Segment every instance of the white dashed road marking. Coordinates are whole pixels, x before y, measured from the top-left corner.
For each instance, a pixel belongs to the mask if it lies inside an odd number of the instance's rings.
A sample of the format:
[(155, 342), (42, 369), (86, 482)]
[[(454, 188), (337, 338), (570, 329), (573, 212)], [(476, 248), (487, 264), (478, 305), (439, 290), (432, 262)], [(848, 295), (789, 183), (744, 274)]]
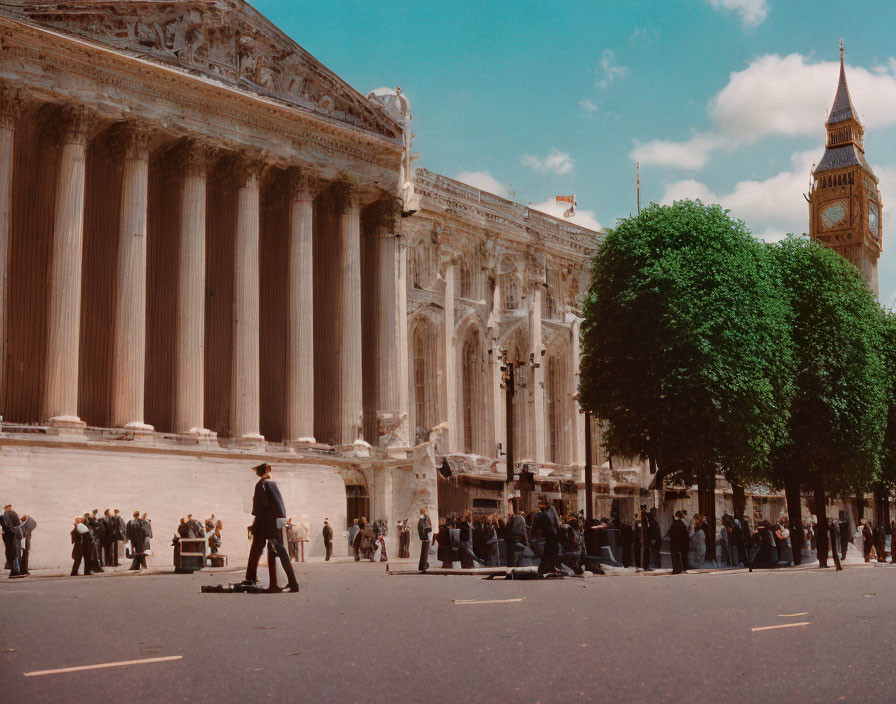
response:
[(811, 622), (797, 622), (795, 623), (791, 623), (768, 626), (760, 627), (756, 627), (751, 629), (753, 632), (785, 628), (798, 627), (810, 625)]
[(153, 663), (168, 661), (179, 660), (183, 657), (177, 654), (176, 656), (169, 656), (126, 661), (113, 662), (49, 670), (37, 671), (22, 673), (27, 677), (66, 673), (80, 671), (114, 667)]
[(490, 604), (521, 602), (526, 598), (510, 598), (508, 599), (486, 600), (453, 600), (453, 603), (460, 605), (481, 604)]

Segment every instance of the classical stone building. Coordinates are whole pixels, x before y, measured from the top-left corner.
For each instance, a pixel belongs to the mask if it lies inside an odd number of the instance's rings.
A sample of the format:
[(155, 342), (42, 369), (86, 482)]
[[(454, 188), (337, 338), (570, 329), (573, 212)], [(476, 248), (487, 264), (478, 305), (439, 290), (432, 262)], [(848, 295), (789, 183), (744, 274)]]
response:
[[(529, 468), (536, 477), (536, 485), (570, 510), (580, 507), (584, 445), (584, 421), (575, 400), (578, 381), (579, 330), (582, 298), (590, 280), (589, 267), (601, 234), (419, 168), (413, 178), (420, 211), (403, 222), (407, 250), (407, 288), (409, 426), (417, 443), (428, 438), (433, 428), (441, 428), (437, 450), (447, 458), (453, 474), (450, 480), (439, 475), (439, 511), (503, 511), (504, 500), (520, 493), (505, 484), (507, 436), (505, 361), (517, 363), (512, 425), (517, 471)], [(520, 505), (528, 509), (531, 497), (525, 495)]]
[[(36, 517), (41, 528), (31, 560), (35, 567), (65, 564), (73, 516), (95, 509), (145, 510), (153, 521), (162, 563), (179, 516), (215, 514), (225, 522), (225, 552), (243, 558), (255, 464), (269, 461), (293, 516), (307, 515), (312, 526), (311, 554), (323, 552), (320, 525), (326, 516), (337, 529), (337, 555), (346, 549), (338, 531), (359, 514), (394, 521), (414, 517), (421, 506), (436, 514), (439, 497), (473, 507), (474, 495), (504, 477), (499, 445), (505, 441), (499, 352), (522, 362), (514, 430), (520, 461), (537, 467), (544, 487), (573, 502), (581, 488), (582, 424), (575, 403), (580, 305), (597, 234), (420, 169), (411, 172), (408, 101), (397, 91), (356, 92), (241, 0), (171, 2), (0, 2), (0, 393), (0, 499)], [(435, 468), (446, 455), (456, 478), (437, 489)]]
[(879, 294), (878, 275), (878, 262), (882, 249), (882, 202), (877, 179), (865, 157), (863, 137), (864, 129), (853, 106), (846, 79), (841, 41), (840, 74), (835, 98), (825, 125), (827, 134), (825, 154), (813, 171), (813, 182), (809, 198), (811, 236), (839, 253), (861, 270), (875, 294)]

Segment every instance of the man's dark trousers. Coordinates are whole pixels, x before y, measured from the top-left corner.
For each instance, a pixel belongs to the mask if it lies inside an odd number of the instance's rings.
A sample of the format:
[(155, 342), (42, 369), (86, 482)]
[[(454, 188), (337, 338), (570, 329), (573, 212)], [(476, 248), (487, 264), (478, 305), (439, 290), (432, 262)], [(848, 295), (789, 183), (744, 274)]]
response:
[(326, 556), (324, 560), (329, 561), (331, 557), (332, 553), (332, 541), (325, 541)]
[[(274, 538), (266, 539), (261, 535), (253, 533), (253, 538), (250, 551), (246, 574), (246, 579), (253, 582), (257, 580), (257, 568), (259, 560), (267, 542), (269, 541), (280, 560), (282, 566), (286, 574), (289, 586), (297, 585), (297, 581), (292, 567), (289, 558), (288, 552), (281, 542)], [(272, 583), (270, 586), (275, 587)]]
[(430, 540), (426, 540), (421, 542), (421, 548), (420, 557), (419, 561), (418, 568), (421, 572), (429, 568), (428, 560), (428, 554), (430, 546)]
[(680, 572), (685, 571), (689, 568), (688, 559), (688, 551), (673, 551), (671, 554), (673, 569), (673, 574), (682, 573)]

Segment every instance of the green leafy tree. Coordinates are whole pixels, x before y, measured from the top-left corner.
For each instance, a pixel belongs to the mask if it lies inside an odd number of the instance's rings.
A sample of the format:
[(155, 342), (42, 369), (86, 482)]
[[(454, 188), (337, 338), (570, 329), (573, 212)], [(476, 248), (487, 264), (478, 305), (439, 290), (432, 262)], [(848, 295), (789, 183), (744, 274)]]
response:
[(886, 415), (889, 384), (882, 354), (884, 317), (879, 304), (858, 269), (834, 251), (804, 238), (790, 237), (771, 248), (777, 258), (781, 283), (789, 304), (795, 368), (788, 439), (773, 452), (774, 477), (785, 486), (791, 520), (797, 533), (800, 514), (799, 498), (801, 486), (813, 489), (818, 520), (818, 555), (821, 566), (827, 565), (826, 499), (829, 492), (844, 492), (869, 485), (879, 470)]
[[(896, 311), (883, 312), (884, 317), (882, 343), (882, 354), (889, 383), (887, 404), (888, 408), (886, 427), (882, 447), (879, 472), (875, 482), (882, 505), (881, 515), (888, 518), (888, 495), (896, 486)], [(878, 528), (886, 528), (883, 524), (879, 522)], [(896, 541), (896, 535), (892, 540)]]
[[(753, 239), (742, 222), (732, 219), (721, 207), (683, 200), (669, 207), (653, 204), (635, 217), (621, 220), (607, 236), (594, 260), (591, 286), (584, 305), (580, 394), (582, 406), (607, 423), (606, 446), (614, 454), (647, 456), (658, 464), (658, 485), (664, 474), (677, 473), (713, 486), (719, 467), (733, 480), (750, 481), (767, 477), (769, 452), (786, 438), (787, 410), (790, 403), (791, 357), (787, 306), (777, 285), (775, 260), (767, 248)], [(714, 525), (714, 500), (708, 512)]]

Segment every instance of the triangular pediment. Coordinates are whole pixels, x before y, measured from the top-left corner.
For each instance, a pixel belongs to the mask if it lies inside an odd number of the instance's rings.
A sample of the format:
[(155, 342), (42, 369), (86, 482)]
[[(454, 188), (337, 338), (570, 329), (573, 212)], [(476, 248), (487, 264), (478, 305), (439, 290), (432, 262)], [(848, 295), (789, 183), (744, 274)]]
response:
[(211, 0), (190, 2), (76, 0), (53, 3), (20, 1), (0, 3), (2, 10), (35, 24), (87, 39), (119, 51), (202, 75), (229, 86), (279, 100), (301, 108), (389, 138), (400, 138), (400, 127), (381, 110), (335, 75), (251, 6), (240, 0)]

